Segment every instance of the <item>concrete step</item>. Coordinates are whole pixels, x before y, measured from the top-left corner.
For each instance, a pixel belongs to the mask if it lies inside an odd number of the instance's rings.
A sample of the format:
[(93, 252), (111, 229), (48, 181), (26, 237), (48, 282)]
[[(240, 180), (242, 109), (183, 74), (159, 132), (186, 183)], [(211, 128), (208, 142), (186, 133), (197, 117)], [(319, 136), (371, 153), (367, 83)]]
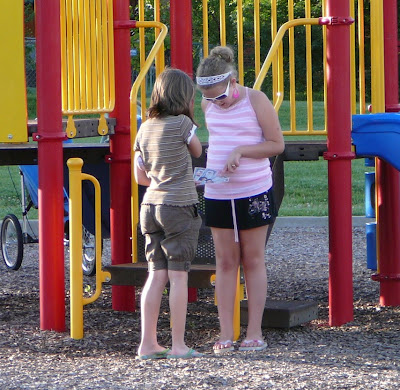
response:
[[(318, 303), (311, 301), (300, 301), (278, 300), (267, 300), (263, 316), (262, 325), (263, 328), (283, 328), (288, 329), (311, 321), (318, 318)], [(247, 300), (241, 302), (241, 309), (240, 313), (241, 325), (247, 325), (248, 319), (248, 311)]]

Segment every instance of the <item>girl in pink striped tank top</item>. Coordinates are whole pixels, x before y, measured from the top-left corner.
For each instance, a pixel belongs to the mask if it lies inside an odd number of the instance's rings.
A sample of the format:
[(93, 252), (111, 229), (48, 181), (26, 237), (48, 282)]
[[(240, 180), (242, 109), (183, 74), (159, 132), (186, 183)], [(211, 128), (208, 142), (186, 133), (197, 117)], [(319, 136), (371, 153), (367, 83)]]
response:
[(211, 50), (209, 57), (203, 59), (198, 67), (196, 81), (203, 95), (202, 105), (209, 134), (209, 146), (207, 156), (207, 167), (219, 172), (228, 177), (229, 182), (207, 183), (205, 189), (205, 203), (206, 225), (211, 227), (216, 255), (216, 289), (220, 327), (220, 336), (213, 349), (216, 354), (233, 351), (233, 317), (237, 272), (242, 264), (245, 278), (248, 303), (248, 322), (246, 336), (239, 346), (239, 350), (246, 351), (262, 350), (268, 346), (262, 335), (261, 325), (267, 293), (267, 278), (264, 258), (266, 237), (269, 224), (273, 223), (277, 214), (273, 200), (272, 179), (269, 157), (277, 156), (284, 151), (284, 142), (278, 117), (270, 101), (263, 92), (247, 88), (237, 83), (233, 51), (228, 47), (219, 46)]

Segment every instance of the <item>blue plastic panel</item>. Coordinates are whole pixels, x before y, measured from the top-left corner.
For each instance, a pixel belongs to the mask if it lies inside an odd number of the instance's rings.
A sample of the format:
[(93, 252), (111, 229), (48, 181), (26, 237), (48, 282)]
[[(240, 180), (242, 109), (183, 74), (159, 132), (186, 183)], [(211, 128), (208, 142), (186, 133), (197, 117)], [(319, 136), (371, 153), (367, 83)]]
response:
[(356, 150), (357, 157), (368, 157), (373, 156), (378, 157), (388, 162), (398, 170), (400, 170), (400, 113), (386, 113), (382, 114), (353, 115), (353, 124), (352, 137)]

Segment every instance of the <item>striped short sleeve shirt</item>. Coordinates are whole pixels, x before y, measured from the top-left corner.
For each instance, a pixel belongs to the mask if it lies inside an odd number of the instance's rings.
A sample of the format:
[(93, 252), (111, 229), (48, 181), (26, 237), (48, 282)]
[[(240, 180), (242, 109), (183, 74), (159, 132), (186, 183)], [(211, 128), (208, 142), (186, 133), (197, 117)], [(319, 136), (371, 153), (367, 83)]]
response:
[[(228, 156), (235, 147), (243, 145), (254, 145), (265, 141), (262, 130), (259, 124), (254, 110), (251, 104), (248, 94), (248, 88), (246, 88), (246, 96), (236, 104), (226, 109), (222, 108), (215, 104), (209, 104), (205, 112), (206, 122), (209, 133), (209, 145), (207, 155), (207, 167), (217, 171), (221, 171), (226, 163)], [(270, 166), (270, 162), (268, 158), (259, 159), (245, 158), (240, 158), (240, 165), (233, 173), (223, 173), (229, 177), (229, 182), (223, 183), (207, 183), (205, 187), (205, 197), (211, 199), (238, 199), (256, 195), (269, 190), (272, 186), (272, 174)]]
[(184, 115), (170, 116), (160, 118), (152, 118), (147, 120), (141, 125), (134, 144), (134, 150), (140, 152), (147, 175), (151, 180), (151, 184), (147, 189), (143, 199), (142, 203), (147, 204), (160, 204), (176, 206), (188, 206), (198, 203), (198, 197), (193, 177), (192, 162), (187, 143), (188, 138), (193, 127), (193, 123), (190, 118)]

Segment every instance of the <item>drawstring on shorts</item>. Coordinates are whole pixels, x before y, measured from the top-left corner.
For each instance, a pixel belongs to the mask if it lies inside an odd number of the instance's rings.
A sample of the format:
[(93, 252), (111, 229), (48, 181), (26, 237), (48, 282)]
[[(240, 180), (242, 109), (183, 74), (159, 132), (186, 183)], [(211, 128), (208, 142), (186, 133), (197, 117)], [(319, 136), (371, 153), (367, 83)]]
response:
[(234, 199), (231, 199), (232, 216), (233, 220), (234, 230), (235, 242), (239, 242), (238, 228), (237, 223), (235, 207), (235, 204)]

